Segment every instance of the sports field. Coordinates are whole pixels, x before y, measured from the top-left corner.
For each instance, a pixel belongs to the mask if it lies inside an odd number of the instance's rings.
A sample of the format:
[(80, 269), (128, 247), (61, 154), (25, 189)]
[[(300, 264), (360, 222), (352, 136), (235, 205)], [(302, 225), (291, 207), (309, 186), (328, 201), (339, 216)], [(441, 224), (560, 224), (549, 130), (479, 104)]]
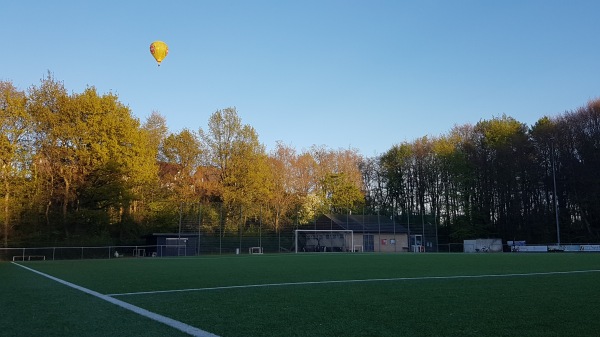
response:
[(125, 258), (121, 259), (0, 263), (1, 336), (7, 336), (382, 336), (596, 336), (600, 330), (600, 254), (587, 253), (525, 254), (330, 254), (241, 255), (188, 258)]

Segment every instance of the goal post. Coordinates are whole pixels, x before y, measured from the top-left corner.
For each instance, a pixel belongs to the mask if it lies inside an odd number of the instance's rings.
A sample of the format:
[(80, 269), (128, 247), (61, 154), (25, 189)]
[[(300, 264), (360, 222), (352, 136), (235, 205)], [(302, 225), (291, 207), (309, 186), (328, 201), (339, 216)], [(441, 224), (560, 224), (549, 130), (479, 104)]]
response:
[(258, 246), (256, 247), (249, 247), (249, 254), (263, 254), (263, 247)]
[(138, 257), (145, 257), (146, 255), (146, 253), (145, 248), (138, 248), (136, 247), (133, 252), (133, 256)]
[(348, 252), (353, 251), (354, 243), (354, 236), (352, 230), (295, 230), (294, 244), (296, 253), (301, 252)]

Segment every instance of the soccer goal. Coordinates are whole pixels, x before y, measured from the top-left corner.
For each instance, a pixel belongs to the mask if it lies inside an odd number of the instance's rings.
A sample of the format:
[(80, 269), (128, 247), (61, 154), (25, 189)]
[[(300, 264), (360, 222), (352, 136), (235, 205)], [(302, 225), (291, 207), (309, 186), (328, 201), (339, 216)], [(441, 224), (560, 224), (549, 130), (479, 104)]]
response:
[(12, 260), (15, 261), (44, 261), (46, 260), (45, 255), (16, 255), (18, 256), (13, 256)]
[(295, 230), (295, 252), (345, 252), (352, 251), (354, 244), (353, 230)]
[(250, 247), (249, 250), (249, 254), (263, 254), (263, 247)]

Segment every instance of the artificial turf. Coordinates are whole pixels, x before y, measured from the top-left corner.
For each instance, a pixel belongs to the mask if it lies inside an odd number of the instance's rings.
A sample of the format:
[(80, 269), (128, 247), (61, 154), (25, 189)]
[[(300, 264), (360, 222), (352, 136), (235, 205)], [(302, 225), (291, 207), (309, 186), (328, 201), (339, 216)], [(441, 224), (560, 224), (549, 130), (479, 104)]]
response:
[[(31, 262), (27, 266), (104, 294), (114, 294), (119, 299), (222, 336), (534, 336), (595, 335), (600, 329), (600, 323), (594, 318), (600, 307), (600, 254), (404, 254), (288, 254), (253, 256), (224, 256), (158, 259), (154, 258)], [(54, 306), (43, 304), (38, 318), (48, 331), (59, 331), (55, 335), (86, 335), (81, 329), (97, 330), (94, 325), (114, 319), (123, 321), (124, 326), (135, 331), (145, 320), (129, 312), (114, 314), (111, 305), (45, 279), (20, 283), (18, 279), (34, 277), (15, 265), (0, 264), (0, 268), (7, 270), (18, 292), (5, 291), (5, 283), (0, 287), (20, 315), (9, 315), (21, 330), (29, 327), (25, 317), (32, 314), (22, 307), (29, 303), (48, 301), (58, 303), (57, 298), (68, 296), (70, 300), (60, 308), (64, 313), (64, 318), (46, 314)], [(91, 320), (74, 333), (60, 334), (79, 316), (103, 306), (101, 321)], [(141, 335), (149, 336), (148, 331), (160, 331), (159, 323), (146, 327)], [(39, 289), (38, 283), (55, 290), (49, 291)], [(117, 294), (147, 292), (142, 294), (119, 295)]]

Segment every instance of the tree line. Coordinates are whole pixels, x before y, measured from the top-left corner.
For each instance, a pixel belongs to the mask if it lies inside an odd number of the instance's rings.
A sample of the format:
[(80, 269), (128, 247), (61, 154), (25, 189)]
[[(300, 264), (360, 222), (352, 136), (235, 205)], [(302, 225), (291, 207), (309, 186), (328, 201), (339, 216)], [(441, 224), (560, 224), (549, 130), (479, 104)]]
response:
[(367, 160), (367, 169), (362, 170), (367, 174), (369, 204), (396, 209), (405, 214), (430, 214), (448, 242), (472, 238), (498, 237), (507, 240), (525, 240), (532, 243), (573, 242), (598, 242), (600, 231), (600, 100), (595, 100), (582, 107), (555, 117), (543, 116), (531, 127), (505, 115), (471, 125), (456, 126), (446, 135), (434, 138), (426, 137), (394, 146), (379, 158)]
[(49, 73), (39, 84), (22, 91), (8, 81), (0, 81), (0, 159), (1, 199), (0, 217), (2, 246), (14, 246), (26, 243), (123, 243), (133, 241), (148, 233), (175, 230), (185, 212), (202, 212), (202, 230), (219, 234), (260, 228), (274, 232), (310, 223), (322, 213), (378, 214), (397, 217), (399, 222), (421, 219), (439, 228), (441, 241), (455, 242), (467, 238), (490, 236), (534, 242), (555, 242), (558, 228), (564, 242), (597, 242), (600, 227), (600, 100), (590, 102), (585, 106), (555, 117), (542, 117), (531, 128), (505, 115), (471, 125), (456, 126), (446, 135), (422, 138), (394, 145), (381, 156), (365, 158), (355, 149), (332, 149), (316, 146), (300, 151), (281, 142), (267, 153), (255, 129), (243, 123), (235, 108), (225, 108), (210, 115), (206, 127), (169, 132), (165, 117), (155, 111), (142, 123), (113, 93), (99, 94), (93, 86), (80, 93), (71, 93)]

